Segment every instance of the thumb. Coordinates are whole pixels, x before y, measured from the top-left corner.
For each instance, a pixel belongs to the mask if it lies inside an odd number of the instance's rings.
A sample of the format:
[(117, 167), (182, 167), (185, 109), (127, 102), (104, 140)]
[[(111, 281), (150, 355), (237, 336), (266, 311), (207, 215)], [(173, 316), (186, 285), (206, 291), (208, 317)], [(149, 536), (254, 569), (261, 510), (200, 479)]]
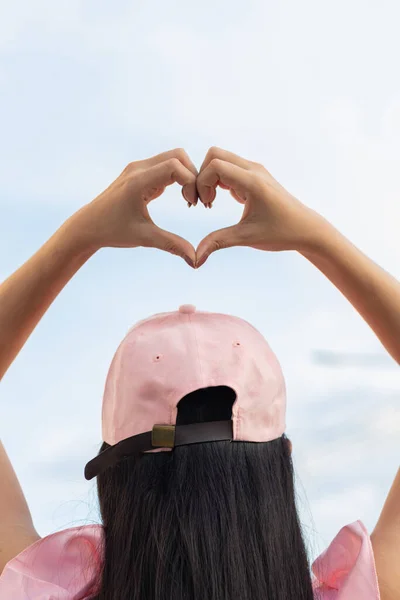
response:
[(181, 257), (193, 268), (195, 267), (196, 255), (195, 249), (188, 241), (181, 237), (168, 231), (158, 227), (159, 226), (153, 225), (152, 246), (159, 249)]
[(240, 239), (238, 233), (238, 225), (227, 227), (215, 231), (205, 237), (200, 243), (196, 251), (196, 269), (203, 265), (211, 253), (221, 249), (240, 245), (239, 241)]

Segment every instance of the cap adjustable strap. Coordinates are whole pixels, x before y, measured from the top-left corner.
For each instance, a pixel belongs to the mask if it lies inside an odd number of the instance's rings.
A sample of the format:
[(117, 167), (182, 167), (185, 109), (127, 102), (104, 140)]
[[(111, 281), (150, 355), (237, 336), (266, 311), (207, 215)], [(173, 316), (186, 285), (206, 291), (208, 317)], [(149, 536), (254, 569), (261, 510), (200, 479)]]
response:
[(233, 440), (233, 429), (231, 420), (225, 421), (217, 421), (202, 423), (196, 423), (185, 425), (170, 425), (154, 424), (152, 431), (142, 433), (123, 440), (107, 449), (86, 464), (85, 471), (85, 478), (89, 480), (120, 461), (129, 456), (140, 455), (140, 453), (148, 451), (158, 447), (173, 448), (177, 446), (206, 442), (229, 440)]

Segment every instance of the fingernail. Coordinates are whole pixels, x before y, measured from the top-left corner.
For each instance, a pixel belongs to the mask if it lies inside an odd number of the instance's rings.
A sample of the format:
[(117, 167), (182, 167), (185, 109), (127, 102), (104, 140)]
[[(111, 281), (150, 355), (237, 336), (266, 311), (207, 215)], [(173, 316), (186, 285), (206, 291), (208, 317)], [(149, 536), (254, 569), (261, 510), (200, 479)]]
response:
[(193, 261), (190, 257), (186, 256), (183, 257), (186, 262), (190, 267), (195, 268), (195, 265)]
[(189, 208), (192, 204), (193, 203), (189, 201), (183, 188), (182, 188), (181, 192), (183, 197), (187, 203)]
[(209, 255), (206, 254), (201, 257), (201, 258), (196, 261), (196, 268), (198, 268), (202, 266), (206, 261)]

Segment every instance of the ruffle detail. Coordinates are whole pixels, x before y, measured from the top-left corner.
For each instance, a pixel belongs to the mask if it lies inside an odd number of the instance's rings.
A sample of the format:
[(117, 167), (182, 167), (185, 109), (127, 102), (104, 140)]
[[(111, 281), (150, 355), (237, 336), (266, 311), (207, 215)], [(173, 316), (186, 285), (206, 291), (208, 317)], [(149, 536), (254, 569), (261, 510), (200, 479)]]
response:
[(315, 577), (313, 584), (315, 600), (380, 600), (380, 595), (373, 551), (369, 534), (363, 523), (359, 520), (342, 528), (326, 550), (315, 560), (312, 566), (312, 571)]
[(34, 543), (7, 564), (0, 578), (0, 600), (84, 600), (96, 593), (96, 588), (101, 567), (103, 552), (103, 528), (99, 525), (89, 525), (87, 526), (71, 528), (48, 536)]

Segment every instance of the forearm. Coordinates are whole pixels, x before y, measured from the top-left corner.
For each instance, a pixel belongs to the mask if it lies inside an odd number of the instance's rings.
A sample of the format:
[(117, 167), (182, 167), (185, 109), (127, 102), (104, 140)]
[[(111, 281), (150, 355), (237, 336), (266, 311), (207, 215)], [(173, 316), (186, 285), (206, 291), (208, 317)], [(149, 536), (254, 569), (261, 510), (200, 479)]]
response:
[(322, 223), (318, 240), (310, 250), (300, 252), (321, 271), (344, 295), (372, 329), (391, 356), (400, 364), (400, 283), (392, 276), (366, 256), (332, 226), (326, 222)]
[(85, 248), (73, 235), (73, 225), (72, 221), (67, 221), (33, 256), (5, 281), (0, 285), (0, 380), (5, 373), (46, 311), (60, 292), (79, 269), (92, 255), (95, 250)]

